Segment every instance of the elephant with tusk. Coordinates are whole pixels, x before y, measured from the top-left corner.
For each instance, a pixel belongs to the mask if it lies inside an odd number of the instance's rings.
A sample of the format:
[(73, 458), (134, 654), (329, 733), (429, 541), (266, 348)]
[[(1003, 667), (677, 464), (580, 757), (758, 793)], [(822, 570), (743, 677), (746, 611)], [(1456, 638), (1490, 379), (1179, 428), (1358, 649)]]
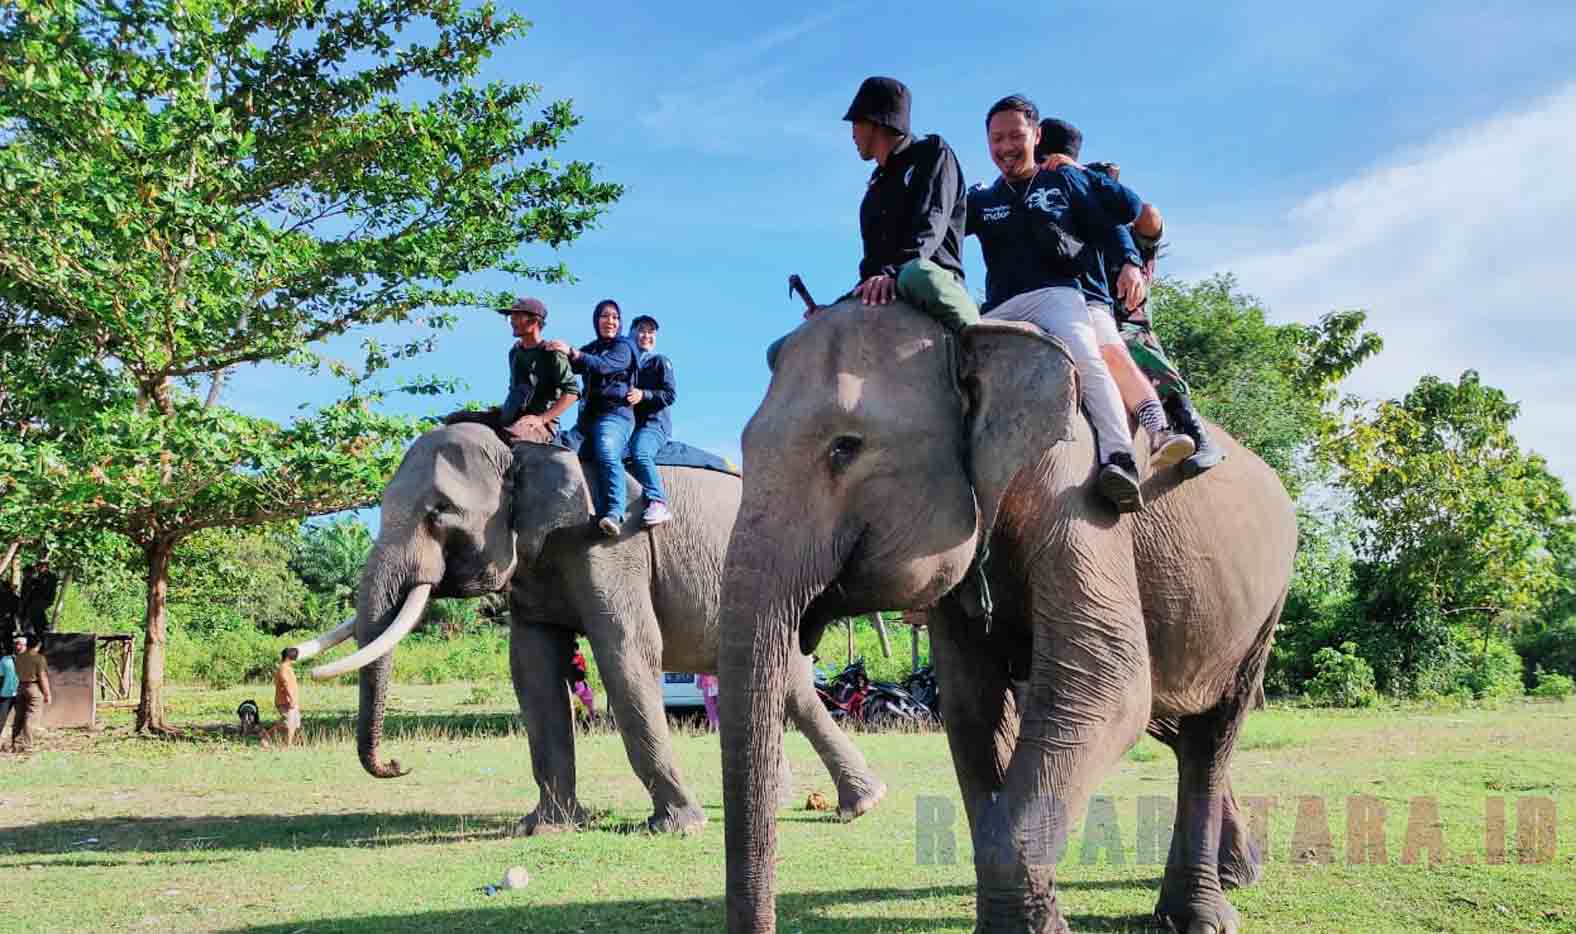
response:
[[(324, 679), (359, 669), (358, 754), (366, 771), (385, 779), (405, 774), (397, 761), (382, 759), (381, 736), (395, 646), (418, 624), (429, 597), (472, 597), (509, 588), (511, 618), (510, 671), (530, 744), (532, 769), (541, 793), (538, 805), (522, 822), (527, 833), (576, 827), (586, 820), (576, 794), (573, 720), (565, 676), (574, 638), (585, 635), (597, 660), (630, 763), (652, 798), (651, 830), (680, 832), (701, 826), (707, 819), (676, 768), (661, 697), (662, 670), (715, 672), (719, 641), (718, 610), (723, 559), (740, 498), (740, 479), (732, 474), (695, 468), (661, 467), (676, 520), (648, 531), (629, 520), (615, 539), (592, 533), (587, 483), (577, 456), (561, 448), (527, 442), (508, 447), (483, 425), (459, 424), (430, 430), (413, 443), (383, 494), (380, 531), (362, 573), (355, 619), (297, 647), (306, 659), (354, 635), (359, 650), (312, 673)], [(809, 659), (801, 659), (786, 711), (811, 743), (837, 783), (840, 815), (849, 820), (871, 809), (887, 790), (814, 695)], [(639, 502), (639, 489), (632, 479), (630, 502)]]
[[(982, 321), (955, 336), (901, 302), (877, 308), (846, 301), (818, 313), (775, 347), (770, 388), (743, 433), (744, 491), (727, 556), (722, 589), (721, 726), (724, 762), (728, 929), (737, 934), (775, 931), (773, 772), (795, 660), (814, 648), (829, 620), (879, 609), (921, 610), (930, 629), (945, 728), (975, 845), (977, 932), (1066, 932), (1058, 903), (1055, 860), (1098, 782), (1146, 729), (1174, 749), (1179, 767), (1177, 820), (1156, 913), (1177, 932), (1225, 934), (1239, 925), (1223, 890), (1255, 880), (1258, 864), (1230, 785), (1227, 766), (1242, 722), (1255, 701), (1290, 577), (1297, 536), (1293, 505), (1273, 470), (1220, 431), (1227, 460), (1195, 480), (1167, 470), (1145, 476), (1143, 512), (1119, 516), (1094, 492), (1098, 467), (1091, 427), (1079, 413), (1079, 381), (1066, 347), (1029, 324)], [(988, 625), (950, 595), (973, 563), (983, 539), (994, 612)]]

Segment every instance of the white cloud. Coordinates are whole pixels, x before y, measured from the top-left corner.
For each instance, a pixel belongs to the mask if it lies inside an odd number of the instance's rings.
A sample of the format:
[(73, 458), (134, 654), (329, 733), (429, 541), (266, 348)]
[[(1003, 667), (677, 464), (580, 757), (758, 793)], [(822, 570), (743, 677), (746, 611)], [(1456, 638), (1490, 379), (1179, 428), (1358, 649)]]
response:
[[(1275, 228), (1254, 233), (1257, 246), (1228, 247), (1183, 273), (1191, 277), (1214, 270), (1236, 272), (1244, 289), (1262, 298), (1278, 317), (1309, 321), (1330, 310), (1361, 307), (1369, 311), (1368, 324), (1384, 337), (1387, 349), (1350, 379), (1347, 389), (1370, 397), (1399, 398), (1425, 373), (1453, 379), (1469, 367), (1523, 404), (1516, 431), (1524, 447), (1541, 452), (1571, 487), (1576, 488), (1576, 369), (1570, 358), (1576, 338), (1576, 300), (1570, 288), (1571, 236), (1576, 230), (1576, 87), (1574, 82), (1532, 105), (1450, 132), (1425, 146), (1390, 157), (1350, 180), (1304, 197)], [(1244, 242), (1244, 231), (1218, 231), (1218, 242)], [(1198, 244), (1202, 233), (1177, 227), (1179, 240)]]
[(745, 155), (757, 150), (763, 141), (791, 138), (804, 142), (826, 137), (825, 101), (804, 98), (791, 86), (795, 69), (782, 61), (787, 47), (844, 15), (842, 8), (817, 14), (707, 52), (690, 68), (673, 75), (667, 85), (654, 91), (654, 102), (639, 120), (662, 145), (677, 146), (715, 155)]

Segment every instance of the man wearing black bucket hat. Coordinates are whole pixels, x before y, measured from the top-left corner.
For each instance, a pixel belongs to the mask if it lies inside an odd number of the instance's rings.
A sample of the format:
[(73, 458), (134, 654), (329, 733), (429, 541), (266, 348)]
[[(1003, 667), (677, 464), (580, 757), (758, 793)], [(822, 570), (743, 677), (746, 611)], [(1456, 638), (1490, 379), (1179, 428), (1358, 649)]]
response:
[(446, 416), (443, 423), (477, 422), (492, 427), (506, 443), (523, 442), (552, 443), (558, 432), (558, 419), (579, 398), (579, 389), (566, 355), (546, 349), (542, 333), (547, 319), (547, 308), (538, 298), (522, 297), (509, 307), (496, 309), (499, 313), (508, 315), (515, 342), (509, 349), (509, 390), (503, 405), (482, 411), (464, 410)]
[(964, 185), (957, 157), (938, 134), (915, 138), (910, 131), (910, 90), (897, 79), (877, 76), (864, 80), (843, 118), (852, 124), (852, 137), (862, 160), (877, 162), (860, 207), (860, 222), (864, 253), (859, 269), (860, 282), (854, 292), (866, 305), (882, 305), (899, 296), (955, 331), (980, 320), (978, 311), (964, 287), (961, 254), (965, 208)]

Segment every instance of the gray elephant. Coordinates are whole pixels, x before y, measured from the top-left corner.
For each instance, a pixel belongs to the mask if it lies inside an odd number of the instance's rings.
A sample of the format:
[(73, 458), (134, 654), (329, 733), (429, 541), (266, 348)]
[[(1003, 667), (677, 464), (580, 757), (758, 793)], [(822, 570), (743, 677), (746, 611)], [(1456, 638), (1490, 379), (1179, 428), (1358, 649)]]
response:
[[(356, 617), (327, 635), (298, 646), (304, 659), (354, 634), (360, 650), (312, 673), (322, 679), (360, 668), (359, 759), (372, 776), (388, 778), (404, 774), (397, 761), (383, 761), (379, 749), (395, 644), (418, 623), (430, 596), (470, 597), (509, 588), (511, 613), (510, 672), (528, 734), (533, 772), (541, 792), (538, 806), (522, 822), (527, 833), (581, 826), (586, 816), (576, 797), (573, 718), (565, 676), (575, 636), (588, 636), (632, 767), (653, 798), (652, 830), (684, 832), (707, 820), (674, 763), (661, 694), (662, 670), (715, 672), (718, 647), (718, 604), (723, 557), (741, 493), (738, 476), (703, 469), (661, 468), (676, 521), (646, 532), (630, 521), (613, 540), (591, 532), (589, 495), (579, 459), (563, 448), (527, 443), (506, 447), (485, 425), (459, 424), (430, 430), (413, 443), (381, 498), (381, 529), (361, 576)], [(871, 809), (886, 790), (815, 697), (808, 659), (795, 667), (786, 710), (828, 767), (838, 790), (840, 814), (847, 820)]]
[[(975, 845), (977, 931), (1065, 932), (1056, 897), (1054, 861), (1097, 783), (1146, 729), (1173, 748), (1179, 763), (1178, 814), (1157, 912), (1174, 930), (1234, 932), (1238, 920), (1222, 889), (1254, 881), (1257, 865), (1226, 771), (1240, 725), (1255, 700), (1291, 572), (1296, 536), (1294, 509), (1274, 471), (1223, 433), (1227, 461), (1206, 475), (1182, 482), (1173, 470), (1145, 478), (1143, 513), (1121, 518), (1092, 493), (1097, 469), (1092, 430), (1078, 411), (1078, 377), (1066, 348), (1030, 325), (984, 322), (955, 336), (903, 305), (868, 308), (846, 301), (803, 324), (779, 346), (768, 392), (743, 434), (744, 495), (723, 571), (721, 683), (729, 931), (775, 931), (774, 836), (769, 795), (791, 659), (815, 646), (828, 620), (876, 609), (924, 609), (931, 634), (946, 731)], [(988, 533), (990, 590), (996, 603), (989, 625), (965, 613), (953, 592), (973, 561), (982, 532)]]

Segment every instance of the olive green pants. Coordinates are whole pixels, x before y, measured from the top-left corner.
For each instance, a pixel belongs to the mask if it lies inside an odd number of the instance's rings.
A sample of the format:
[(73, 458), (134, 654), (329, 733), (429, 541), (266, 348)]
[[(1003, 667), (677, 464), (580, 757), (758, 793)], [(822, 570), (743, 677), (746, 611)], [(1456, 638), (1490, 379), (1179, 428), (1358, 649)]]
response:
[(979, 321), (981, 317), (977, 307), (958, 278), (932, 261), (915, 259), (902, 266), (897, 277), (898, 296), (936, 320), (951, 331), (956, 332)]

